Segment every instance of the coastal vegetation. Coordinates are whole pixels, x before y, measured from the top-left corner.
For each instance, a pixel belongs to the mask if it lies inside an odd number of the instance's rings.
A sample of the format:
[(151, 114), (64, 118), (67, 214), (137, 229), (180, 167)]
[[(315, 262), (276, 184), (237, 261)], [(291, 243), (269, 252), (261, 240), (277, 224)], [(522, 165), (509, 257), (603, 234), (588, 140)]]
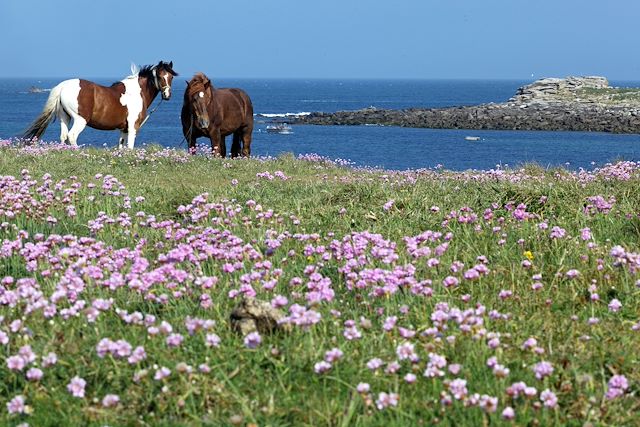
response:
[(577, 90), (576, 93), (575, 99), (589, 99), (596, 103), (614, 105), (628, 104), (635, 107), (640, 106), (640, 89), (636, 88), (629, 88), (610, 87), (606, 88), (582, 88)]
[[(0, 146), (0, 396), (2, 425), (341, 425), (632, 425), (639, 407), (640, 285), (640, 164), (622, 161), (589, 171), (549, 170), (533, 165), (504, 170), (452, 172), (440, 168), (400, 172), (352, 168), (348, 161), (311, 155), (228, 160), (152, 146), (132, 151), (69, 148), (56, 144), (21, 145), (18, 141), (1, 141)], [(282, 314), (279, 328), (242, 335), (232, 329), (229, 314), (246, 297), (265, 301)]]

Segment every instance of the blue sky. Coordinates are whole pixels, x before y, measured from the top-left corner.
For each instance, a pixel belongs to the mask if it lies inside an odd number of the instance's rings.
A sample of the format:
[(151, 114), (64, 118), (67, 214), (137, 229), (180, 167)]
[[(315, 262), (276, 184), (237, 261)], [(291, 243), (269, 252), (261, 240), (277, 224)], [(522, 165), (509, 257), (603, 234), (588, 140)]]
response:
[(331, 0), (314, 1), (294, 0), (173, 1), (102, 0), (0, 0), (0, 77), (119, 77), (128, 74), (130, 63), (145, 64), (171, 59), (177, 71), (187, 78), (198, 70), (215, 77), (240, 78), (476, 78), (525, 79), (574, 75), (603, 75), (612, 80), (640, 80), (640, 34), (638, 29), (640, 2), (633, 0), (604, 1), (584, 0), (398, 0), (391, 1)]

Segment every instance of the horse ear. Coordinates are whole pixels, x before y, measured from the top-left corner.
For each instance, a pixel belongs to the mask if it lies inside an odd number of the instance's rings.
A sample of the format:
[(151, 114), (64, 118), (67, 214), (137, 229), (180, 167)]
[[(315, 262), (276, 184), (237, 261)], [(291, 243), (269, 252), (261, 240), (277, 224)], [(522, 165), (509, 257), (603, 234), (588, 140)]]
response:
[(174, 62), (170, 61), (169, 66), (169, 68), (173, 68), (173, 63)]

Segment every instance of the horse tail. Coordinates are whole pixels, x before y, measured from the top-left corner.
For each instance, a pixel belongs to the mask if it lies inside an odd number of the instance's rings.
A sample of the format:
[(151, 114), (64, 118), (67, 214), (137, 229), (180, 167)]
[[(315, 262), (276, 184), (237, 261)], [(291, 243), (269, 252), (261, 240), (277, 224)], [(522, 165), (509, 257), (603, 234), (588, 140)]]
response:
[(252, 118), (253, 116), (253, 105), (251, 99), (248, 94), (245, 93), (246, 100), (248, 113)]
[(40, 139), (50, 123), (55, 119), (56, 114), (61, 107), (60, 102), (62, 84), (59, 84), (51, 90), (51, 92), (46, 102), (42, 112), (23, 134), (22, 138), (30, 140), (33, 139)]
[(253, 119), (253, 107), (251, 99), (247, 93), (243, 90), (239, 90), (240, 97), (243, 102), (244, 106), (244, 111), (247, 117)]

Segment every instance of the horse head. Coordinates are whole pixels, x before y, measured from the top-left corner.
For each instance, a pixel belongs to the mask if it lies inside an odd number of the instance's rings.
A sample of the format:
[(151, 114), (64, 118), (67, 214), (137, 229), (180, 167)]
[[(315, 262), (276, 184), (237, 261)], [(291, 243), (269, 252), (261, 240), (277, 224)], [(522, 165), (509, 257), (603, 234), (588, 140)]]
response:
[(153, 67), (153, 71), (154, 81), (155, 86), (161, 93), (163, 100), (169, 100), (171, 96), (171, 88), (173, 77), (179, 75), (172, 69), (173, 65), (172, 61), (168, 63), (160, 61), (157, 65)]
[(212, 98), (212, 85), (210, 80), (202, 73), (197, 73), (188, 84), (187, 90), (187, 94), (191, 108), (195, 116), (198, 127), (202, 129), (207, 129), (210, 123), (208, 109), (208, 105)]

